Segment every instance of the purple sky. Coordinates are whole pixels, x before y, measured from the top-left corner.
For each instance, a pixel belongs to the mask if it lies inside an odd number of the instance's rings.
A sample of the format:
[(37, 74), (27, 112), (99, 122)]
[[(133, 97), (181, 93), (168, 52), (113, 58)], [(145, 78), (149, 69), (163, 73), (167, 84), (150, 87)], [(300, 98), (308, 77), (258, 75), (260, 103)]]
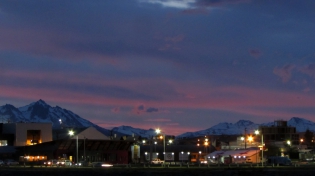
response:
[(146, 129), (159, 127), (166, 133), (176, 135), (186, 132), (202, 130), (222, 122), (234, 123), (241, 119), (250, 120), (256, 123), (270, 122), (279, 119), (288, 120), (295, 115), (315, 122), (315, 1), (311, 0), (186, 0), (56, 0), (1, 0), (0, 8), (0, 105), (10, 104), (19, 107), (41, 99), (52, 106), (57, 105), (69, 110), (94, 123), (106, 128), (124, 125)]

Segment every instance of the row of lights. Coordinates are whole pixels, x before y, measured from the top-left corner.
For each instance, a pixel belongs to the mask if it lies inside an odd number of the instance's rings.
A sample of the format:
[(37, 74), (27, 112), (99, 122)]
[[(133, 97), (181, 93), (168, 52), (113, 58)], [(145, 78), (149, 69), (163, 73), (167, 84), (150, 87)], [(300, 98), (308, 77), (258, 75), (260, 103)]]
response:
[[(179, 153), (181, 153), (183, 156), (184, 152), (183, 151)], [(145, 152), (145, 155), (149, 154), (147, 153), (149, 152)], [(156, 155), (160, 155), (159, 154), (157, 151)], [(187, 152), (188, 155), (190, 155), (190, 152)], [(174, 152), (172, 152), (172, 155), (174, 155)], [(165, 154), (164, 151), (163, 154)], [(200, 153), (201, 155), (201, 150)]]
[[(34, 159), (35, 158), (40, 159), (40, 156), (35, 157), (33, 156), (26, 156), (23, 158), (28, 159)], [(44, 159), (46, 157), (42, 156), (41, 159)]]
[[(173, 142), (173, 140), (171, 139), (167, 142), (170, 144), (174, 143)], [(142, 143), (145, 144), (146, 142), (146, 140), (142, 140)], [(160, 139), (163, 139), (163, 136), (160, 136)], [(157, 144), (157, 141), (154, 141), (154, 144)]]

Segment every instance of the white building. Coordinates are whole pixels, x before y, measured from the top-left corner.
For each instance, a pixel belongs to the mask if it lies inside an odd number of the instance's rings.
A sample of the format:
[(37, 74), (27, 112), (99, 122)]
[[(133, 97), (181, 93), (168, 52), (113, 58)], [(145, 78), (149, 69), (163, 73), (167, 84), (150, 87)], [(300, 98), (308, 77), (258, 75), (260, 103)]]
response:
[(34, 145), (40, 143), (52, 141), (52, 124), (50, 123), (5, 123), (7, 124), (2, 124), (2, 134), (13, 134), (14, 136), (13, 146), (17, 146)]
[(261, 161), (261, 156), (260, 154), (261, 152), (262, 151), (257, 148), (247, 148), (249, 149), (233, 150), (222, 150), (213, 152), (205, 156), (205, 159), (210, 163), (220, 163), (224, 164), (237, 163), (260, 163)]

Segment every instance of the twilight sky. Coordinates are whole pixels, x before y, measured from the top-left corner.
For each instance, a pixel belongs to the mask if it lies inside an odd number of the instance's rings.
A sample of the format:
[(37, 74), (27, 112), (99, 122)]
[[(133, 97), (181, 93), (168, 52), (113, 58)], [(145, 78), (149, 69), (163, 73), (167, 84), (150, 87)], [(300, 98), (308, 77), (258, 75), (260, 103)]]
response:
[(186, 132), (202, 130), (222, 122), (234, 123), (241, 119), (250, 120), (256, 123), (270, 122), (279, 119), (287, 120), (295, 116), (315, 121), (315, 1), (310, 0), (155, 0), (36, 0), (0, 0), (0, 105), (11, 104), (18, 108), (41, 99), (51, 106), (58, 106), (67, 109), (100, 126), (107, 128), (124, 125), (146, 129), (160, 127), (165, 133), (176, 135)]

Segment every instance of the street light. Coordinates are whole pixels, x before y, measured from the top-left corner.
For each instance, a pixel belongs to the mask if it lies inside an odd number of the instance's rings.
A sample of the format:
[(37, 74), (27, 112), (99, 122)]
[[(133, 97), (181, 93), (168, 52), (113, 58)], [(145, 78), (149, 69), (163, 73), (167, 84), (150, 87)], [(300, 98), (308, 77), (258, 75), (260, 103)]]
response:
[(184, 152), (183, 151), (181, 152), (182, 156), (182, 164), (183, 162), (183, 154)]
[[(165, 159), (165, 153), (166, 155), (165, 150), (165, 135), (163, 132), (162, 136), (163, 134), (163, 139), (164, 153), (163, 151), (164, 157), (164, 161)], [(156, 129), (156, 133), (158, 134), (162, 132), (161, 131), (160, 129)]]
[(173, 150), (172, 147), (173, 140), (171, 139), (170, 138), (168, 142), (170, 144), (167, 144), (171, 146), (169, 148), (171, 152)]
[(155, 146), (155, 153), (156, 151), (156, 147), (157, 141), (154, 142)]
[(205, 138), (205, 142), (204, 143), (206, 150), (205, 152), (208, 153), (208, 144), (209, 146), (208, 138)]
[[(241, 139), (243, 144), (243, 141), (246, 139), (242, 136)], [(245, 148), (246, 150), (246, 146), (245, 144)]]
[[(263, 135), (261, 132), (261, 140), (262, 150), (262, 154), (261, 161), (263, 167), (263, 154), (264, 146), (263, 139)], [(260, 132), (257, 130), (255, 132), (256, 135), (259, 135)]]
[[(78, 135), (76, 135), (76, 160), (78, 164), (78, 158), (79, 160), (78, 155)], [(84, 156), (84, 161), (86, 161), (86, 157), (85, 146), (85, 139), (86, 139), (84, 135), (84, 147), (83, 145), (84, 149), (84, 154), (83, 158)], [(74, 131), (70, 130), (69, 133), (70, 136), (73, 136), (74, 135)]]
[(249, 136), (248, 139), (249, 142), (252, 142), (253, 141), (253, 137), (251, 136)]
[[(78, 163), (78, 135), (76, 135), (76, 160), (77, 162), (75, 163)], [(74, 131), (70, 130), (72, 131), (69, 131), (69, 135), (72, 136), (74, 135)]]

